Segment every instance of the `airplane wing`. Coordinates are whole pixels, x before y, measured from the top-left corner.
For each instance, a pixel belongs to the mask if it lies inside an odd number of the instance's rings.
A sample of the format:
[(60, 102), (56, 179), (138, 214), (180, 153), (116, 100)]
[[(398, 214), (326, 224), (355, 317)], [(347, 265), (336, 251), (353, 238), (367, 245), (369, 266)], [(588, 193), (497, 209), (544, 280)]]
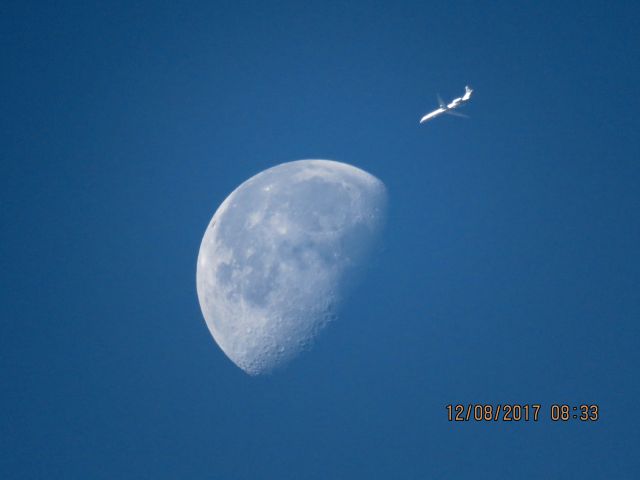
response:
[(446, 106), (445, 102), (443, 100), (439, 94), (436, 94), (439, 107), (441, 107), (441, 108)]
[(448, 110), (443, 113), (445, 113), (454, 116), (460, 117), (463, 118), (471, 118), (467, 115), (456, 111), (450, 110)]

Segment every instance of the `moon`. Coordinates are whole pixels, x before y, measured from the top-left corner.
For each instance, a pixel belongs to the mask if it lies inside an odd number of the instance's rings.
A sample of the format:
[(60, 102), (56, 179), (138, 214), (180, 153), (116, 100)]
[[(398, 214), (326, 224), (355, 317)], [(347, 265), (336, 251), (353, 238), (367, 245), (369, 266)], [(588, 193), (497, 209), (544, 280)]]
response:
[(285, 364), (313, 343), (319, 332), (336, 317), (338, 307), (344, 299), (358, 271), (362, 269), (383, 227), (387, 201), (386, 189), (383, 183), (371, 174), (348, 164), (327, 160), (300, 160), (281, 164), (263, 171), (244, 182), (227, 197), (214, 214), (202, 239), (197, 262), (196, 283), (199, 303), (208, 328), (218, 345), (231, 361), (251, 376), (268, 373)]

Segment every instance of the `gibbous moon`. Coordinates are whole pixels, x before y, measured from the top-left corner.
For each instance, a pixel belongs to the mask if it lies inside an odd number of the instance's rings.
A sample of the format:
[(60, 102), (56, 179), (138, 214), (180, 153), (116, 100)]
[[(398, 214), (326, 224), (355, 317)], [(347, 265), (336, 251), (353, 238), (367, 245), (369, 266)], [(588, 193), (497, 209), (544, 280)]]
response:
[(336, 310), (347, 291), (355, 272), (363, 266), (383, 224), (386, 207), (386, 190), (382, 182), (367, 172), (347, 164), (326, 160), (299, 160), (269, 168), (244, 182), (231, 193), (216, 211), (203, 237), (197, 262), (197, 290), (200, 306), (210, 332), (224, 353), (239, 367), (252, 376), (266, 373), (286, 363), (311, 343), (317, 335), (335, 316)]

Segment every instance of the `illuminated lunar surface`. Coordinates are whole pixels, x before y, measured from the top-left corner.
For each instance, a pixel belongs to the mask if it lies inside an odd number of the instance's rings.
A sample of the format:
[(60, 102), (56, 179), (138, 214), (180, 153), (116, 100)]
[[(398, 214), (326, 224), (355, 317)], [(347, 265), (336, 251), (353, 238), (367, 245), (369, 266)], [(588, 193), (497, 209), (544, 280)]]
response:
[(367, 172), (347, 164), (326, 160), (301, 160), (279, 165), (261, 172), (243, 183), (227, 197), (215, 213), (203, 237), (197, 262), (197, 289), (200, 305), (209, 330), (224, 353), (239, 367), (251, 375), (266, 373), (286, 363), (313, 342), (318, 333), (333, 319), (355, 273), (366, 261), (383, 224), (386, 205), (386, 190), (382, 182)]

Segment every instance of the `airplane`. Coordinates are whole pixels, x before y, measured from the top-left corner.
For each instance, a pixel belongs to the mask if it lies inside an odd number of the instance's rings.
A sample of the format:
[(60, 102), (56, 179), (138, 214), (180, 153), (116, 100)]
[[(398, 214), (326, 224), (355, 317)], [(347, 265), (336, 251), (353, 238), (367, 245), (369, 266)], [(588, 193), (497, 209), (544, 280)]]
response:
[(448, 114), (453, 116), (457, 116), (465, 118), (469, 116), (453, 111), (453, 110), (465, 104), (470, 100), (473, 90), (469, 86), (465, 86), (465, 92), (463, 96), (454, 99), (447, 105), (438, 95), (439, 108), (423, 116), (419, 123), (421, 124), (437, 117), (443, 114)]

